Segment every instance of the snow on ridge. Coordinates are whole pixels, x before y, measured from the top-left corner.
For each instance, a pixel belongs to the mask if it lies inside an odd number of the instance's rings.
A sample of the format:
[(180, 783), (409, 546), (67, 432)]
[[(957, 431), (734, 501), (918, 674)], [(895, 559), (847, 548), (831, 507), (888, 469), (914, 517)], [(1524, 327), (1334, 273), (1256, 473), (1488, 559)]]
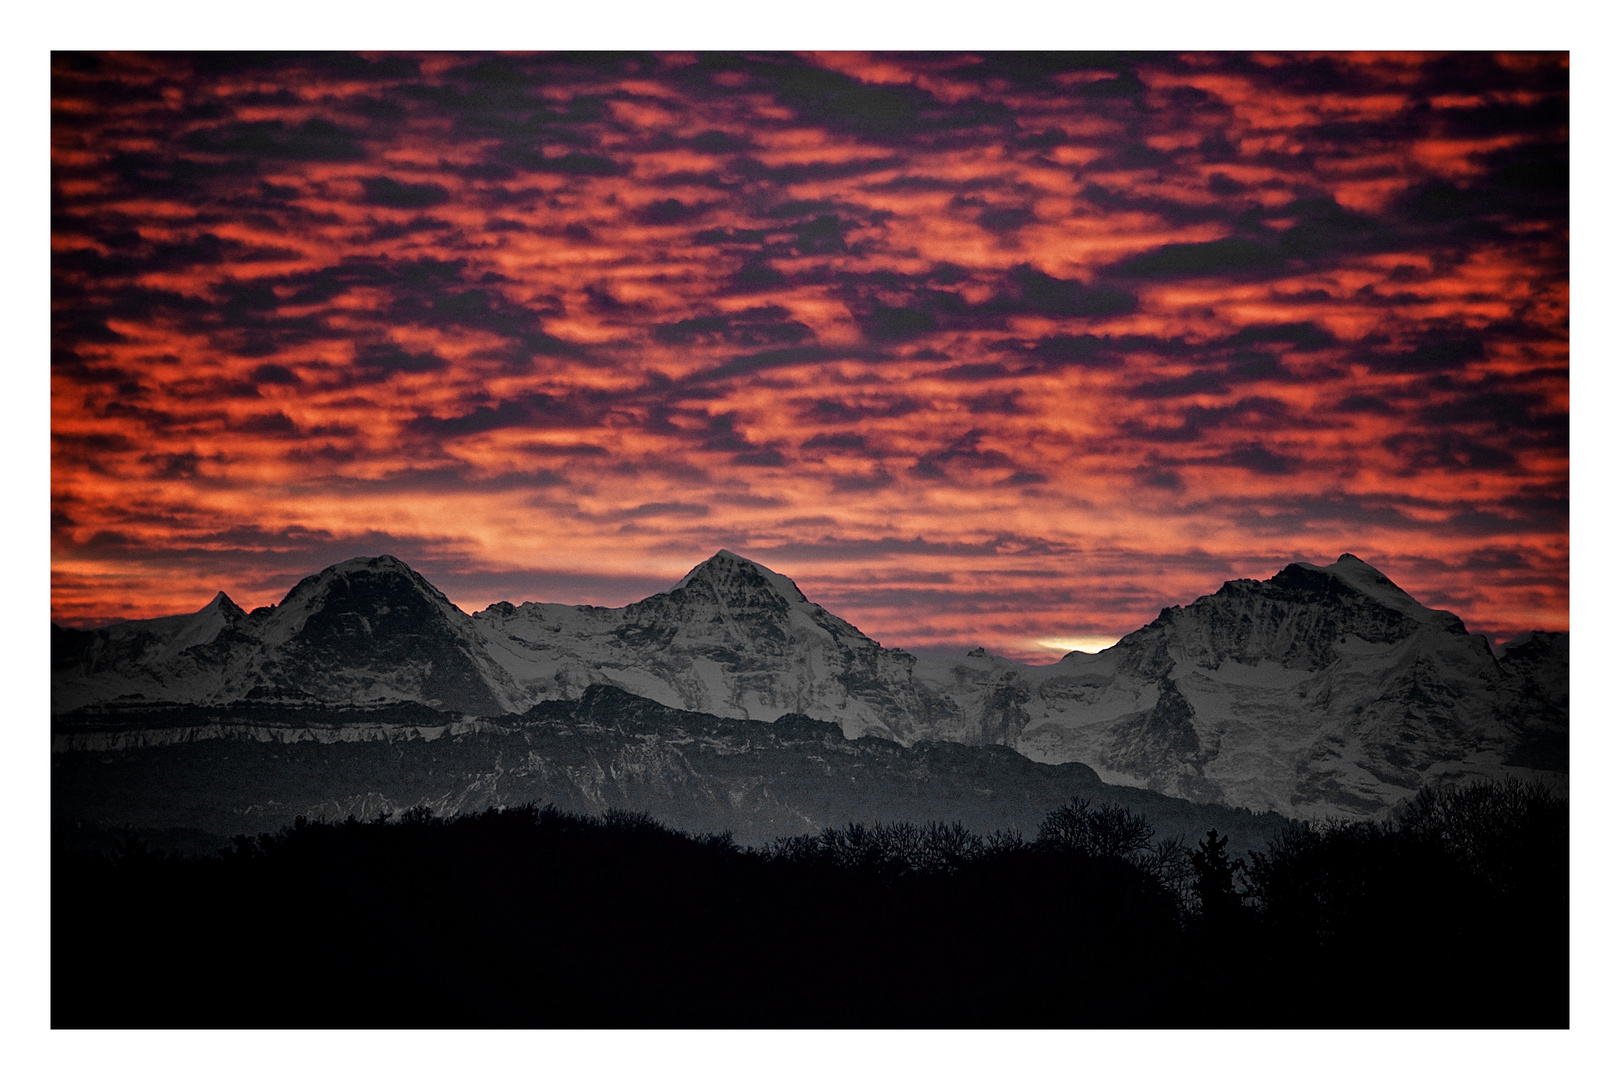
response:
[(1375, 567), (1349, 553), (1344, 553), (1334, 563), (1322, 566), (1297, 561), (1291, 565), (1329, 576), (1387, 606), (1423, 620), (1433, 619), (1436, 614), (1449, 614), (1428, 608), (1394, 583)]

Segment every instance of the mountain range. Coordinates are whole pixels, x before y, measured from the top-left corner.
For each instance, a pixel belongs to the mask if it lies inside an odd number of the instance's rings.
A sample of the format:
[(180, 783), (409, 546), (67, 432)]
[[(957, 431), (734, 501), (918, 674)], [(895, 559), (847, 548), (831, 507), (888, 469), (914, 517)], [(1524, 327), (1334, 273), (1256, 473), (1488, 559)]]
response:
[(242, 708), (338, 717), (317, 741), (364, 740), (368, 723), (390, 740), (414, 729), (366, 718), (410, 706), (470, 735), (478, 722), (507, 726), (547, 703), (579, 703), (601, 686), (683, 713), (764, 725), (789, 717), (835, 724), (845, 741), (881, 740), (909, 748), (940, 743), (1007, 748), (1036, 764), (1089, 766), (1097, 781), (1214, 805), (1302, 817), (1381, 815), (1429, 781), (1514, 776), (1568, 789), (1568, 634), (1536, 632), (1495, 651), (1453, 614), (1424, 607), (1373, 567), (1349, 554), (1326, 566), (1294, 562), (1266, 581), (1239, 580), (1160, 617), (1097, 654), (1075, 652), (1048, 666), (1020, 664), (976, 650), (956, 659), (923, 658), (884, 646), (807, 598), (787, 576), (722, 550), (665, 591), (620, 608), (501, 602), (469, 616), (402, 561), (389, 556), (350, 559), (301, 580), (279, 604), (246, 612), (222, 592), (197, 613), (83, 629), (52, 626), (52, 702), (58, 749), (100, 752), (242, 734)]

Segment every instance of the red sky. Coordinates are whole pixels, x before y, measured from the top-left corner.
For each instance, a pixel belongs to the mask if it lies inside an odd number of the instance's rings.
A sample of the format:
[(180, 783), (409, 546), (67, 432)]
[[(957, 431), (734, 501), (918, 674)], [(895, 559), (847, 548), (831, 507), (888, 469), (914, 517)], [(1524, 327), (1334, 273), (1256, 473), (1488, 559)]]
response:
[(53, 66), (52, 619), (77, 624), (194, 610), (222, 588), (245, 607), (274, 602), (300, 577), (353, 554), (398, 554), (469, 611), (499, 599), (622, 604), (664, 587), (721, 546), (766, 563), (887, 646), (976, 645), (1030, 660), (1061, 655), (1041, 642), (1105, 642), (1234, 578), (1354, 551), (1416, 596), (1497, 637), (1568, 625), (1568, 56), (1470, 55), (657, 55), (276, 57), (56, 55)]

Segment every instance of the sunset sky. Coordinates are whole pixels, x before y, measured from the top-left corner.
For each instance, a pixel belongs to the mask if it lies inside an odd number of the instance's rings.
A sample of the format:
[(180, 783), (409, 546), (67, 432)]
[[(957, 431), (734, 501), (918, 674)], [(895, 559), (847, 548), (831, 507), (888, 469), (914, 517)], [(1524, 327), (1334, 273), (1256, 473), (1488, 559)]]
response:
[(1102, 645), (1226, 581), (1355, 552), (1419, 599), (1502, 641), (1525, 629), (1569, 627), (1569, 75), (1566, 55), (900, 54), (761, 55), (56, 55), (52, 64), (51, 618), (74, 626), (198, 609), (222, 588), (246, 608), (276, 602), (298, 578), (352, 555), (397, 554), (470, 612), (498, 600), (622, 604), (659, 590), (723, 546), (793, 577), (810, 597), (891, 647), (972, 646), (1031, 661)]

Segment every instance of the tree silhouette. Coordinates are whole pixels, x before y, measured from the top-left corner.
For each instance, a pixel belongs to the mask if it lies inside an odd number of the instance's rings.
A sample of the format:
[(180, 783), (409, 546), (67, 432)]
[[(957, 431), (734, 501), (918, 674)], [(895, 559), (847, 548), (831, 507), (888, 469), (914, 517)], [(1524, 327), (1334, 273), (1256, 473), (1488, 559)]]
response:
[(1036, 841), (1038, 846), (1051, 851), (1073, 853), (1096, 858), (1113, 857), (1127, 859), (1147, 849), (1154, 832), (1144, 817), (1133, 814), (1123, 806), (1109, 804), (1093, 807), (1089, 800), (1077, 796), (1049, 813), (1040, 826)]
[[(239, 838), (212, 859), (156, 854), (135, 833), (102, 832), (52, 854), (53, 1025), (62, 1026), (296, 1026), (335, 1019), (364, 1026), (1222, 1026), (1568, 1026), (1568, 803), (1543, 791), (1510, 784), (1433, 791), (1395, 822), (1298, 823), (1260, 853), (1232, 859), (1227, 837), (1212, 829), (1194, 850), (1152, 834), (1124, 809), (1073, 799), (1051, 812), (1035, 842), (1007, 832), (981, 837), (954, 823), (853, 824), (746, 849), (722, 833), (694, 837), (634, 811), (586, 815), (530, 806), (442, 818), (418, 807), (378, 820), (301, 820), (276, 834)], [(328, 1016), (309, 1010), (308, 984), (358, 985), (366, 980), (418, 990)], [(1388, 958), (1427, 958), (1422, 999), (1389, 994)], [(110, 911), (147, 934), (100, 933)], [(152, 971), (177, 973), (169, 995), (150, 993)], [(1535, 993), (1503, 993), (1503, 971)]]
[(1244, 859), (1231, 860), (1226, 853), (1228, 838), (1217, 834), (1217, 830), (1211, 829), (1207, 836), (1189, 856), (1193, 872), (1193, 892), (1198, 901), (1201, 916), (1208, 924), (1226, 924), (1242, 910), (1242, 901), (1233, 878), (1245, 869)]

